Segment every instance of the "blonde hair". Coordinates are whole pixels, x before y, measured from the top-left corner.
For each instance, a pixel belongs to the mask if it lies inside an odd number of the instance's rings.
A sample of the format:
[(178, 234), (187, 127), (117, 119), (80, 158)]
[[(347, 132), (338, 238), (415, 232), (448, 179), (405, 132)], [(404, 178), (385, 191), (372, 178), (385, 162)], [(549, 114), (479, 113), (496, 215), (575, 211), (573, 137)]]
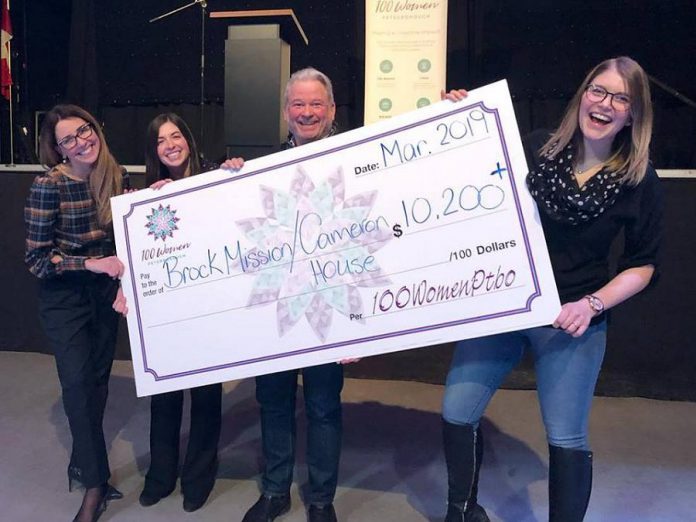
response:
[(639, 64), (629, 57), (623, 56), (602, 61), (589, 72), (569, 103), (559, 126), (539, 151), (542, 156), (553, 158), (572, 141), (576, 145), (579, 158), (584, 154), (582, 136), (578, 119), (580, 105), (587, 86), (599, 75), (608, 70), (615, 70), (626, 83), (631, 102), (629, 114), (631, 125), (623, 128), (614, 138), (612, 145), (612, 154), (607, 163), (607, 167), (620, 174), (622, 182), (633, 186), (637, 185), (645, 176), (649, 161), (649, 149), (652, 133), (653, 115), (648, 76)]
[(91, 193), (96, 205), (98, 223), (103, 227), (111, 223), (112, 219), (110, 204), (110, 197), (122, 194), (122, 184), (123, 170), (113, 157), (109, 150), (101, 127), (93, 116), (85, 110), (77, 106), (67, 104), (55, 106), (46, 114), (42, 126), (40, 136), (40, 162), (50, 168), (54, 168), (60, 165), (62, 160), (55, 135), (55, 127), (59, 121), (69, 118), (81, 118), (92, 126), (100, 141), (100, 151), (89, 176), (89, 184)]

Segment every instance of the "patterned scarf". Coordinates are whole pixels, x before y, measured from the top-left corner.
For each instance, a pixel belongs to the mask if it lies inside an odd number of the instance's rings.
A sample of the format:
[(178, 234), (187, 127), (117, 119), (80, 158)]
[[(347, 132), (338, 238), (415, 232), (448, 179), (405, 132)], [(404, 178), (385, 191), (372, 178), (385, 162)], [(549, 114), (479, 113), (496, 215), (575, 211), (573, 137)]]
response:
[(575, 178), (573, 164), (574, 166), (575, 147), (570, 143), (552, 159), (545, 157), (535, 170), (530, 171), (527, 177), (527, 185), (538, 206), (543, 209), (550, 218), (558, 222), (574, 225), (590, 222), (598, 217), (615, 203), (622, 190), (621, 176), (615, 172), (611, 172), (605, 167), (592, 177), (580, 188)]

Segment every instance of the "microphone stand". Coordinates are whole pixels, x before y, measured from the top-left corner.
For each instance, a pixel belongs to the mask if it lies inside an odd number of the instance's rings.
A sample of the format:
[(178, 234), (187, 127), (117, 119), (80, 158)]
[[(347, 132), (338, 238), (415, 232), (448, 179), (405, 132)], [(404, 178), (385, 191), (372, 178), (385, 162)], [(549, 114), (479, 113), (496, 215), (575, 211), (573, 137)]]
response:
[(648, 75), (649, 80), (656, 85), (671, 95), (684, 103), (694, 109), (696, 109), (696, 102), (687, 97), (668, 85), (654, 77), (650, 75)]
[(200, 99), (199, 104), (200, 116), (199, 149), (199, 153), (202, 155), (204, 135), (204, 106), (205, 100), (204, 96), (205, 80), (205, 23), (207, 12), (207, 0), (195, 0), (190, 3), (158, 16), (149, 20), (149, 23), (153, 23), (197, 4), (201, 6), (201, 45), (200, 68)]

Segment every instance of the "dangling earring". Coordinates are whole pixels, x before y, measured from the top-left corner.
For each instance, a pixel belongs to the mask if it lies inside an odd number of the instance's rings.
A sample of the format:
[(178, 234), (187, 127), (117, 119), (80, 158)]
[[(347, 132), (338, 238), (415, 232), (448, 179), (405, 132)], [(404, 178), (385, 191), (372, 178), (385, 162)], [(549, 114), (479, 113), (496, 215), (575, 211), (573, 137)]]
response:
[(62, 159), (62, 163), (64, 164), (68, 162), (68, 160), (67, 156), (63, 156)]

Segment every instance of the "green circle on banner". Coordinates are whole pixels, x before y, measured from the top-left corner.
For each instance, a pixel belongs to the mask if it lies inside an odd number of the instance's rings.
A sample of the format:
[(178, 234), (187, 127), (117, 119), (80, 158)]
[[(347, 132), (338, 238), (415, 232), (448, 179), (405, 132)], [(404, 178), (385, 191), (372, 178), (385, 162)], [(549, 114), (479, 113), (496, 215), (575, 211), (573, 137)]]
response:
[(417, 108), (421, 108), (427, 106), (431, 104), (431, 102), (428, 98), (424, 97), (422, 97), (417, 100)]
[(430, 60), (426, 59), (422, 59), (418, 62), (417, 66), (419, 71), (423, 73), (428, 72), (431, 68), (431, 64)]
[(384, 73), (388, 73), (392, 71), (393, 69), (393, 63), (389, 60), (384, 60), (380, 63), (379, 67), (381, 72)]
[(391, 110), (393, 104), (392, 103), (391, 99), (388, 98), (384, 98), (379, 101), (379, 107), (381, 111), (386, 112), (390, 110)]

